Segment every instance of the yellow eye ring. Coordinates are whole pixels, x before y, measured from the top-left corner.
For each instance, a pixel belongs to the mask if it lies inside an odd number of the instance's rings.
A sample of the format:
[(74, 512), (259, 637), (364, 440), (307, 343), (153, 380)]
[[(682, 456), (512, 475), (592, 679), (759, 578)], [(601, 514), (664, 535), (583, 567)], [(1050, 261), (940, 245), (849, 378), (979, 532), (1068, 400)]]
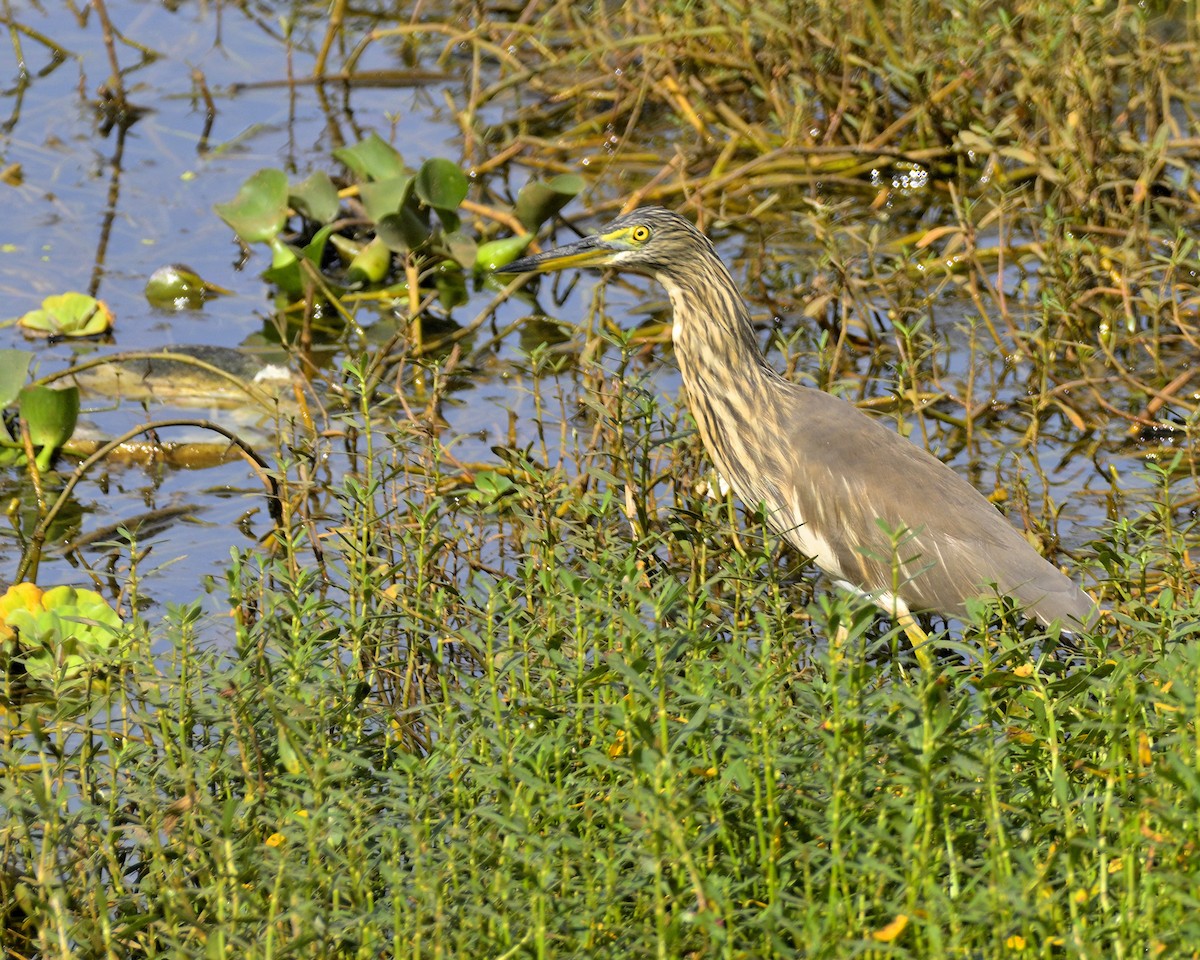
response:
[(650, 237), (651, 231), (647, 226), (639, 225), (633, 228), (630, 235), (632, 240), (639, 243), (645, 243)]

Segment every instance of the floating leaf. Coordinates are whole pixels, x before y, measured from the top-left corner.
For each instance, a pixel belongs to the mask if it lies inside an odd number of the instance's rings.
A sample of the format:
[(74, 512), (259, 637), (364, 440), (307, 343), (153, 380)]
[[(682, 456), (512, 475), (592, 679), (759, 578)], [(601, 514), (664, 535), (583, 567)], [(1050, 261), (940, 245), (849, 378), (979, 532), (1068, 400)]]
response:
[(284, 296), (294, 301), (304, 297), (309, 280), (300, 261), (305, 259), (318, 268), (321, 264), (326, 246), (333, 232), (333, 224), (327, 224), (318, 231), (302, 250), (276, 239), (271, 243), (272, 255), (272, 266), (262, 273), (267, 282), (275, 285)]
[(89, 666), (106, 664), (104, 656), (113, 646), (122, 628), (120, 617), (104, 598), (93, 591), (69, 586), (58, 586), (44, 592), (31, 583), (13, 585), (0, 599), (0, 640), (4, 640), (3, 659), (19, 661), (28, 680), (42, 685), (54, 681), (59, 695), (65, 691), (57, 682), (77, 680), (89, 672)]
[(33, 355), (30, 351), (13, 349), (1, 349), (0, 354), (0, 409), (10, 406), (16, 399), (20, 391), (25, 385)]
[(347, 147), (335, 149), (332, 155), (363, 179), (378, 181), (398, 177), (406, 171), (401, 156), (390, 144), (383, 140), (377, 134), (373, 133), (358, 144)]
[(518, 220), (531, 232), (535, 232), (541, 225), (559, 212), (569, 201), (582, 192), (586, 184), (581, 176), (574, 174), (562, 174), (546, 182), (532, 181), (526, 184), (519, 192), (514, 207), (514, 212)]
[(396, 213), (385, 216), (376, 223), (376, 236), (391, 249), (401, 253), (421, 247), (429, 238), (431, 233), (429, 225), (418, 212), (407, 206)]
[(466, 197), (469, 185), (467, 177), (458, 165), (447, 159), (433, 158), (424, 162), (415, 177), (415, 188), (418, 198), (427, 205), (440, 211), (456, 211)]
[(326, 246), (334, 234), (334, 228), (332, 224), (327, 224), (315, 233), (309, 242), (302, 250), (303, 256), (314, 265), (319, 267), (323, 260)]
[(473, 237), (461, 230), (451, 230), (442, 235), (442, 244), (444, 251), (460, 268), (473, 268), (478, 254), (478, 245)]
[(477, 473), (475, 477), (475, 487), (478, 494), (487, 502), (495, 502), (506, 496), (516, 493), (518, 489), (517, 485), (509, 478), (499, 473), (488, 470)]
[(73, 435), (79, 410), (79, 391), (77, 387), (59, 389), (43, 386), (27, 386), (19, 392), (19, 416), (26, 422), (32, 444), (40, 449), (36, 459), (39, 470), (47, 470), (59, 448)]
[(353, 257), (346, 274), (347, 284), (368, 283), (378, 283), (384, 279), (391, 264), (392, 252), (384, 242), (377, 237), (364, 247)]
[(457, 265), (450, 261), (443, 261), (434, 272), (433, 281), (438, 293), (439, 302), (447, 311), (466, 303), (469, 299), (464, 272)]
[(377, 223), (386, 217), (400, 212), (409, 201), (412, 193), (414, 178), (409, 175), (403, 175), (376, 182), (362, 185), (360, 189), (360, 197), (369, 218)]
[(299, 184), (289, 188), (289, 202), (300, 214), (317, 223), (327, 223), (337, 216), (340, 203), (337, 190), (325, 171), (317, 170)]
[(215, 211), (238, 235), (244, 243), (267, 242), (273, 241), (286, 225), (288, 210), (288, 189), (287, 178), (282, 171), (274, 169), (264, 169), (255, 173), (243, 184), (234, 200), (214, 206)]
[(50, 336), (70, 336), (79, 337), (99, 335), (108, 332), (113, 324), (113, 316), (104, 303), (88, 295), (76, 292), (70, 292), (45, 298), (40, 309), (28, 312), (17, 321), (25, 330)]
[(293, 265), (299, 260), (301, 253), (294, 247), (276, 238), (269, 243), (272, 254), (272, 269), (281, 269)]
[(367, 244), (342, 235), (334, 233), (329, 237), (329, 241), (335, 249), (342, 262), (347, 264), (360, 254)]

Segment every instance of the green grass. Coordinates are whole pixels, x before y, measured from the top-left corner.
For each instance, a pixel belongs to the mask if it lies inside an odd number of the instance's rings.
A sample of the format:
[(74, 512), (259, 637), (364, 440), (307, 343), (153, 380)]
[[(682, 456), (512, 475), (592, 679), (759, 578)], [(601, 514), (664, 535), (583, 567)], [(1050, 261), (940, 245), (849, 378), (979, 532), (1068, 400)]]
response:
[[(647, 457), (652, 472), (670, 454), (659, 433), (676, 427), (651, 404), (625, 422), (617, 452), (572, 481), (562, 469), (518, 467), (498, 501), (489, 482), (442, 495), (422, 475), (442, 457), (436, 441), (418, 436), (360, 463), (323, 518), (319, 561), (298, 562), (313, 546), (302, 534), (277, 556), (240, 555), (226, 584), (237, 622), (234, 650), (207, 650), (197, 609), (175, 609), (163, 624), (135, 624), (124, 668), (82, 717), (27, 711), (39, 721), (3, 744), (5, 942), (13, 956), (888, 956), (1184, 956), (1200, 938), (1193, 859), (1200, 797), (1200, 660), (1195, 603), (1126, 604), (1118, 623), (1068, 649), (1044, 635), (995, 624), (946, 637), (936, 675), (915, 673), (902, 638), (877, 626), (872, 612), (827, 595), (804, 603), (793, 564), (751, 519), (734, 550), (724, 506), (695, 498), (688, 480), (659, 480), (661, 509), (631, 529), (613, 466)], [(1116, 535), (1103, 548), (1123, 568), (1180, 560), (1182, 534), (1171, 558), (1129, 554)], [(370, 423), (362, 423), (361, 448), (384, 448)], [(830, 651), (837, 622), (848, 626), (846, 643)]]
[[(408, 418), (351, 363), (340, 382), (350, 399), (320, 435), (297, 435), (276, 456), (286, 519), (271, 542), (236, 554), (218, 591), (233, 617), (210, 623), (198, 603), (131, 620), (125, 646), (85, 709), (54, 701), (22, 705), (10, 675), (0, 747), (0, 933), (8, 957), (759, 957), (1068, 958), (1198, 956), (1200, 807), (1200, 605), (1190, 550), (1196, 539), (1196, 386), (1179, 379), (1196, 353), (1195, 79), (1200, 50), (1192, 7), (1037, 3), (932, 5), (807, 3), (803, 18), (779, 5), (603, 5), (585, 19), (576, 4), (439, 23), (438, 50), (472, 53), (470, 82), (451, 92), (468, 162), (520, 143), (524, 162), (552, 171), (596, 155), (590, 213), (612, 210), (631, 192), (702, 213), (735, 258), (757, 317), (783, 317), (763, 338), (777, 366), (889, 413), (921, 443), (947, 451), (1053, 553), (1063, 498), (1044, 462), (1084, 463), (1093, 542), (1073, 542), (1076, 569), (1113, 615), (1073, 645), (1002, 617), (941, 634), (935, 673), (916, 670), (904, 638), (849, 599), (813, 587), (808, 571), (750, 514), (700, 494), (708, 469), (688, 419), (640, 375), (658, 325), (620, 335), (596, 297), (591, 327), (564, 313), (567, 343), (528, 356), (531, 421), (486, 464), (462, 464), (434, 417), (455, 390), (435, 364), (425, 368)], [(500, 204), (508, 181), (482, 176), (479, 200)], [(931, 175), (926, 188), (895, 185), (916, 163)], [(682, 152), (681, 168), (663, 177), (664, 141)], [(320, 471), (328, 461), (350, 467), (336, 484)], [(136, 563), (124, 599), (139, 609)], [(364, 31), (357, 51), (387, 37)], [(430, 28), (406, 24), (405, 44)]]

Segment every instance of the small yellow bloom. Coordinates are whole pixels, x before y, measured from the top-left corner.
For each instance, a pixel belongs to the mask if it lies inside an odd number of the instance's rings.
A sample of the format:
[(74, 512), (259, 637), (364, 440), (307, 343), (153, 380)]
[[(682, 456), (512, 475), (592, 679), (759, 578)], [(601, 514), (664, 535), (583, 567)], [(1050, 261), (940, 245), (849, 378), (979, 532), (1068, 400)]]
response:
[(883, 927), (871, 933), (872, 938), (878, 942), (887, 943), (893, 942), (901, 935), (908, 925), (908, 916), (904, 914), (898, 914), (893, 920)]
[(1008, 949), (1016, 951), (1023, 951), (1026, 947), (1026, 941), (1021, 935), (1013, 935), (1006, 939), (1005, 945)]
[(270, 847), (278, 847), (284, 844), (286, 840), (285, 836), (281, 833), (275, 832), (265, 839), (265, 844)]

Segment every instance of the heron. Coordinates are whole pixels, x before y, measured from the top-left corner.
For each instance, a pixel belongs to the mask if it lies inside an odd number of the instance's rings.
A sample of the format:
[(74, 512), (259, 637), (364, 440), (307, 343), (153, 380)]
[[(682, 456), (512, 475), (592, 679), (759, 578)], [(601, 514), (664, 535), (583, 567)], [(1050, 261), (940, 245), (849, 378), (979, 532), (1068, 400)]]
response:
[(761, 507), (769, 524), (838, 585), (870, 599), (905, 630), (923, 667), (931, 665), (926, 637), (913, 615), (927, 613), (964, 618), (968, 600), (1000, 595), (1015, 599), (1024, 615), (1071, 632), (1089, 624), (1097, 612), (1091, 597), (1046, 558), (970, 483), (937, 457), (887, 428), (847, 401), (786, 379), (769, 364), (758, 345), (751, 317), (737, 286), (711, 241), (685, 217), (660, 207), (644, 207), (617, 218), (593, 236), (511, 262), (496, 273), (535, 274), (577, 267), (611, 268), (652, 277), (666, 290), (672, 309), (672, 337), (688, 406), (725, 492), (731, 490), (747, 507)]

